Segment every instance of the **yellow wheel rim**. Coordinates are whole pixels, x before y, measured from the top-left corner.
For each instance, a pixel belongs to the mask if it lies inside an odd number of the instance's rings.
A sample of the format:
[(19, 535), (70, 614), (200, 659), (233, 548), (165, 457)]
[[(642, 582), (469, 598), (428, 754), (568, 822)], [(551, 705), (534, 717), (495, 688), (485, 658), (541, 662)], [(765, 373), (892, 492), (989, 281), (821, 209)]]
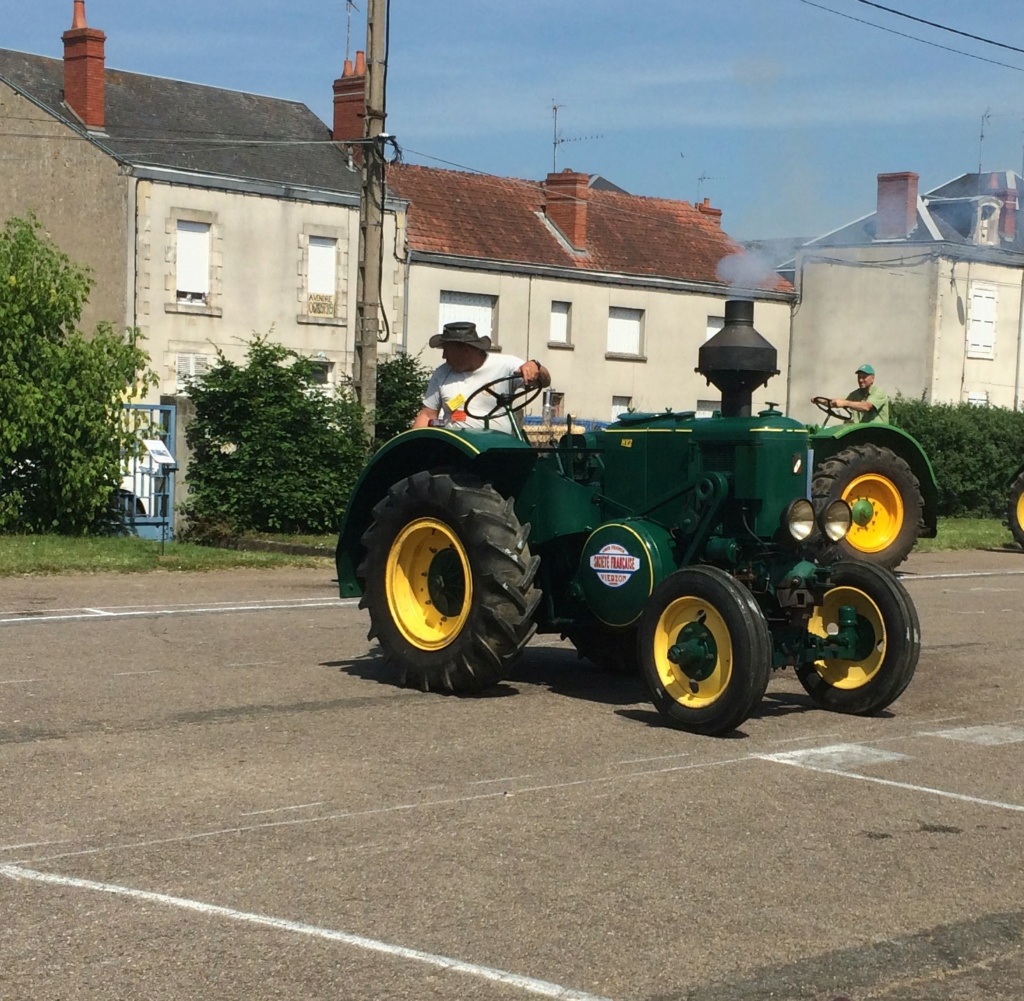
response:
[(408, 643), (425, 650), (436, 650), (444, 647), (458, 635), (468, 617), (472, 599), (472, 579), (466, 552), (459, 539), (449, 526), (435, 519), (425, 518), (409, 522), (396, 537), (389, 551), (385, 573), (386, 596), (392, 620)]
[[(731, 680), (733, 667), (733, 648), (729, 630), (720, 614), (706, 601), (690, 596), (684, 596), (670, 603), (659, 617), (654, 634), (654, 661), (662, 687), (676, 703), (688, 709), (700, 709), (713, 703), (725, 692)], [(694, 681), (685, 674), (680, 666), (669, 659), (669, 651), (677, 641), (681, 629), (692, 623), (699, 623), (707, 630), (717, 652), (717, 660), (710, 675), (703, 680)]]
[[(879, 473), (867, 473), (856, 478), (843, 490), (842, 499), (849, 503), (854, 514), (854, 521), (846, 538), (850, 545), (862, 552), (869, 553), (881, 552), (894, 543), (903, 527), (905, 516), (902, 496), (891, 480)], [(871, 508), (867, 513), (866, 504), (857, 502), (866, 502)]]
[(831, 589), (825, 594), (822, 605), (815, 608), (808, 625), (809, 632), (821, 637), (827, 636), (830, 625), (834, 632), (839, 626), (839, 610), (841, 606), (852, 606), (856, 611), (860, 626), (870, 627), (874, 637), (870, 647), (865, 643), (866, 655), (857, 660), (819, 660), (814, 663), (817, 671), (830, 686), (840, 689), (856, 689), (870, 682), (881, 668), (884, 658), (887, 642), (884, 620), (878, 605), (866, 594), (856, 587), (840, 586)]

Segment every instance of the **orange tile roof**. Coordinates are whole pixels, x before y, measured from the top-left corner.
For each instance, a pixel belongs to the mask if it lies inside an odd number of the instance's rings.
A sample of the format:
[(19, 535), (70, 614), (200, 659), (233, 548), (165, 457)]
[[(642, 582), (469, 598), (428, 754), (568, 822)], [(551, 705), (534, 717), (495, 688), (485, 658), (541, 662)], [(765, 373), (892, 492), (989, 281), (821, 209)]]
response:
[[(720, 228), (718, 220), (684, 201), (645, 197), (594, 188), (587, 189), (587, 240), (584, 254), (573, 253), (555, 235), (544, 218), (545, 188), (540, 182), (395, 163), (388, 169), (387, 184), (389, 192), (409, 201), (408, 239), (411, 250), (476, 259), (727, 285), (715, 272), (721, 259), (743, 252), (743, 248)], [(765, 290), (792, 292), (791, 283), (771, 273), (758, 285)]]

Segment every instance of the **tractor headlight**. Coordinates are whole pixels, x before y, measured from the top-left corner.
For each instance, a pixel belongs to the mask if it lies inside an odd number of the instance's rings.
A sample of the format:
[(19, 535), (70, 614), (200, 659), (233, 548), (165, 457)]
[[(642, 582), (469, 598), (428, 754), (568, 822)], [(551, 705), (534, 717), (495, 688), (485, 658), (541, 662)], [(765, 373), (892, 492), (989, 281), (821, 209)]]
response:
[(797, 541), (805, 541), (814, 533), (816, 526), (813, 507), (810, 501), (804, 498), (793, 500), (787, 507), (784, 516), (784, 523), (790, 534)]
[(836, 500), (828, 504), (821, 515), (820, 520), (822, 531), (832, 542), (837, 542), (845, 538), (852, 525), (852, 512), (848, 503), (844, 500)]

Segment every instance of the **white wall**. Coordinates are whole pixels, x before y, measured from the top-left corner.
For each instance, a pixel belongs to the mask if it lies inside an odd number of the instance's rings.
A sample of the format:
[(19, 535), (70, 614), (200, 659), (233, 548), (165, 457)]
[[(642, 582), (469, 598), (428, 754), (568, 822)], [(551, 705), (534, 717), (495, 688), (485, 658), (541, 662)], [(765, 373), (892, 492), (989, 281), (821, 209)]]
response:
[[(612, 397), (629, 397), (635, 410), (695, 410), (698, 400), (717, 398), (721, 395), (694, 371), (710, 315), (723, 315), (725, 296), (625, 287), (415, 263), (409, 271), (408, 350), (432, 368), (441, 362), (440, 351), (427, 348), (427, 340), (439, 330), (439, 304), (442, 290), (491, 295), (497, 297), (497, 338), (502, 350), (521, 358), (538, 358), (552, 374), (552, 390), (565, 393), (565, 411), (583, 419), (611, 420)], [(781, 374), (755, 395), (755, 406), (762, 407), (767, 399), (786, 405), (785, 373), (788, 367), (790, 306), (788, 302), (758, 302), (755, 306), (755, 328), (776, 347)], [(613, 306), (643, 310), (643, 350), (639, 359), (606, 358), (609, 309)], [(549, 344), (551, 301), (571, 302), (571, 346)], [(527, 413), (541, 414), (540, 399)]]
[[(175, 393), (176, 363), (178, 354), (213, 354), (215, 345), (232, 361), (241, 362), (253, 333), (272, 333), (273, 340), (301, 353), (333, 363), (333, 381), (343, 381), (352, 375), (359, 239), (358, 209), (354, 206), (317, 203), (143, 180), (137, 186), (136, 322), (147, 338), (146, 347), (161, 383), (151, 394), (152, 398)], [(184, 306), (176, 302), (175, 263), (177, 218), (209, 221), (212, 233), (211, 294), (208, 306)], [(310, 235), (335, 237), (339, 247), (336, 315), (329, 319), (308, 316), (305, 305), (307, 256), (304, 250)], [(383, 301), (393, 335), (380, 349), (386, 355), (402, 340), (403, 273), (400, 265), (385, 253)], [(388, 214), (385, 224), (385, 246), (394, 246), (395, 216)]]

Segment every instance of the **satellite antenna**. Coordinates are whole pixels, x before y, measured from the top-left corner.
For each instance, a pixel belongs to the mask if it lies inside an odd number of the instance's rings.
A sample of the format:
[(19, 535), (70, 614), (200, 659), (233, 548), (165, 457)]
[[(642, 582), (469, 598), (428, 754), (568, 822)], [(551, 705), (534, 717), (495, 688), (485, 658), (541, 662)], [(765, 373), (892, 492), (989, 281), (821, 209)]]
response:
[(568, 142), (572, 142), (603, 138), (603, 135), (598, 135), (579, 137), (563, 138), (560, 134), (558, 128), (558, 110), (565, 105), (558, 105), (552, 98), (553, 132), (553, 149), (552, 172), (557, 174), (557, 156), (559, 146)]

